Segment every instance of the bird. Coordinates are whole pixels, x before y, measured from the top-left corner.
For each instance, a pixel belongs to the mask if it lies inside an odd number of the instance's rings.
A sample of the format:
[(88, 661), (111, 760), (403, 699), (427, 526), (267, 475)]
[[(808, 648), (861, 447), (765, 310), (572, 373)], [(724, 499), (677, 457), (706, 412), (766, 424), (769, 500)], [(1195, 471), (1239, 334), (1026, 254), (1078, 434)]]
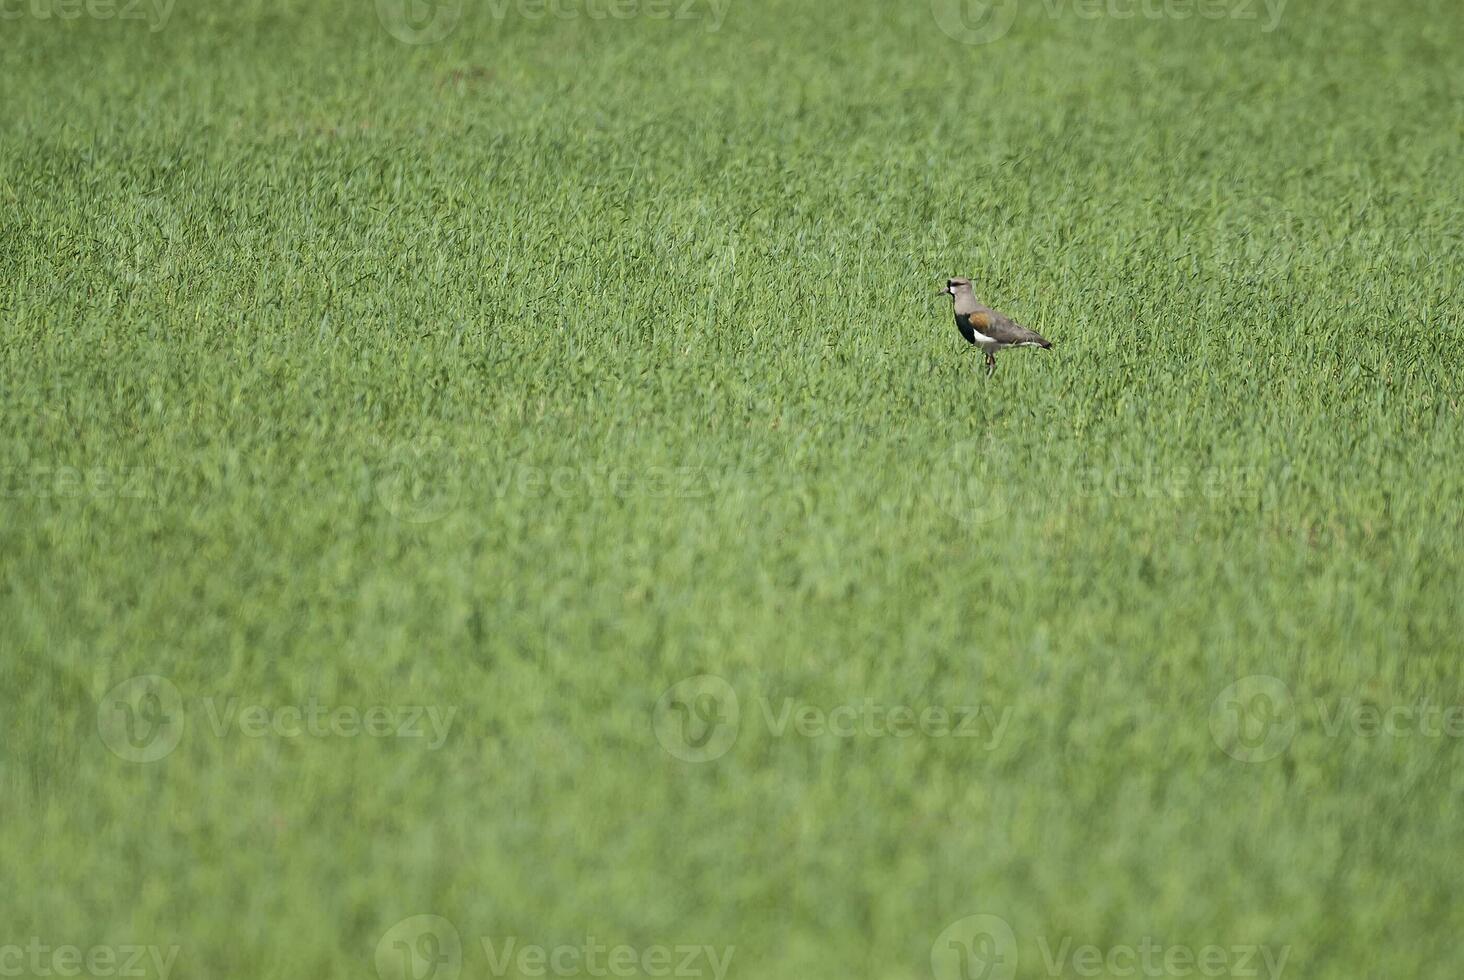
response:
[(1013, 347), (1034, 347), (1048, 350), (1054, 345), (1038, 333), (1018, 324), (1003, 314), (984, 305), (976, 298), (970, 278), (956, 277), (947, 280), (945, 292), (953, 297), (954, 315), (957, 328), (967, 342), (981, 348), (985, 354), (985, 364), (989, 375), (995, 371), (996, 364), (995, 355), (997, 351)]

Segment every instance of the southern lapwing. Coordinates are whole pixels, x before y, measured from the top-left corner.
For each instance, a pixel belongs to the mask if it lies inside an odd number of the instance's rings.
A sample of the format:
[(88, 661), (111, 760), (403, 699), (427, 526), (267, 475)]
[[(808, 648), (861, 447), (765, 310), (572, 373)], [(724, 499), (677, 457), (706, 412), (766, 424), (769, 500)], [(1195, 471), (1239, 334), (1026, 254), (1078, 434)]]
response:
[(995, 371), (995, 352), (1011, 347), (1035, 347), (1049, 350), (1053, 345), (1036, 332), (1016, 323), (1003, 314), (985, 306), (975, 297), (970, 279), (958, 278), (948, 279), (945, 291), (953, 297), (955, 322), (960, 333), (967, 342), (979, 347), (985, 352), (985, 363), (989, 374)]

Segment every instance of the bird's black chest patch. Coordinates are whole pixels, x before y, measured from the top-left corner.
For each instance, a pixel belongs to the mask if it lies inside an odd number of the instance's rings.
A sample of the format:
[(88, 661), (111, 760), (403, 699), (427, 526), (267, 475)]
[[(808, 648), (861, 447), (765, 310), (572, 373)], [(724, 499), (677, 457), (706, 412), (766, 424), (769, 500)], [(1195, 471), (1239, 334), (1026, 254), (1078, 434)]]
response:
[(957, 314), (955, 319), (958, 330), (965, 341), (972, 344), (976, 343), (975, 336), (975, 332), (969, 320), (964, 316)]

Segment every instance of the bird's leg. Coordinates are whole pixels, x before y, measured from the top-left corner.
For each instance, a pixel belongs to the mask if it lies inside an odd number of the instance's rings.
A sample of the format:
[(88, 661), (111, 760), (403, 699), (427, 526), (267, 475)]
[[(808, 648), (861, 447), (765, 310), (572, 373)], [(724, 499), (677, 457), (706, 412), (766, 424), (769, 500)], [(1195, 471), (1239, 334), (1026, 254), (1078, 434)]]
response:
[(993, 375), (996, 368), (996, 360), (994, 354), (988, 351), (985, 357), (985, 362), (987, 369), (988, 376)]

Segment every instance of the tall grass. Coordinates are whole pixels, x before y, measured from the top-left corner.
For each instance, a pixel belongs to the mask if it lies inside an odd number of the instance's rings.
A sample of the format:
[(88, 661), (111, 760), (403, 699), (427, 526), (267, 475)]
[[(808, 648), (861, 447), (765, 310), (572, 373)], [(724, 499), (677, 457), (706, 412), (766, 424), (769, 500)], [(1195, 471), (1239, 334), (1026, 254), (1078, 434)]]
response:
[[(406, 45), (362, 3), (182, 0), (161, 20), (42, 17), (27, 5), (0, 32), (0, 269), (0, 718), (0, 946), (177, 947), (175, 977), (389, 977), (398, 954), (447, 950), (435, 976), (524, 972), (533, 959), (495, 966), (509, 936), (521, 947), (731, 948), (733, 977), (945, 977), (938, 936), (973, 913), (1009, 924), (998, 972), (1088, 976), (1059, 946), (1287, 949), (1286, 975), (1313, 978), (1458, 976), (1459, 763), (1461, 519), (1461, 19), (1450, 2), (1290, 3), (1279, 20), (1086, 16), (1063, 5), (1025, 5), (1006, 36), (982, 46), (952, 40), (928, 3), (733, 1), (722, 19), (529, 17), (520, 6), (470, 5), (442, 40)], [(939, 283), (957, 273), (1056, 348), (1004, 353), (991, 380), (956, 335)], [(425, 945), (418, 922), (446, 918), (462, 948)]]

